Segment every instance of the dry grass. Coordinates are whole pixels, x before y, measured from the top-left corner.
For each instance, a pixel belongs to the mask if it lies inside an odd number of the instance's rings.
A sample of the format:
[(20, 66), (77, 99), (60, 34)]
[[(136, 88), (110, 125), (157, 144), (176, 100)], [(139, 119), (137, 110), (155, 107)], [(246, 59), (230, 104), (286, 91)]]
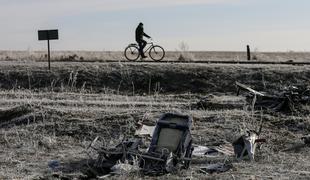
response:
[[(240, 101), (240, 97), (234, 96), (234, 87), (230, 85), (238, 77), (243, 77), (243, 81), (260, 88), (271, 87), (278, 90), (280, 84), (299, 83), (309, 83), (308, 67), (292, 67), (288, 66), (276, 67), (255, 66), (249, 67), (242, 66), (196, 65), (189, 67), (182, 65), (153, 65), (143, 64), (139, 65), (125, 64), (80, 64), (58, 63), (50, 74), (45, 74), (45, 63), (36, 63), (11, 62), (1, 64), (0, 71), (5, 78), (1, 79), (0, 104), (0, 112), (16, 111), (16, 116), (3, 118), (0, 122), (1, 129), (0, 134), (0, 179), (34, 179), (52, 177), (55, 173), (62, 177), (74, 178), (84, 176), (89, 158), (86, 148), (96, 136), (101, 136), (106, 143), (115, 144), (124, 138), (132, 136), (140, 120), (153, 125), (160, 115), (167, 112), (176, 112), (193, 115), (194, 121), (192, 132), (195, 144), (214, 146), (234, 141), (245, 128), (252, 129), (257, 127), (262, 119), (264, 123), (262, 137), (267, 139), (267, 143), (258, 150), (256, 162), (233, 162), (234, 168), (227, 172), (221, 174), (205, 175), (198, 173), (199, 165), (192, 165), (190, 170), (159, 177), (165, 179), (174, 179), (188, 177), (195, 179), (209, 178), (222, 179), (276, 179), (287, 178), (306, 179), (310, 176), (309, 147), (287, 151), (283, 150), (302, 143), (299, 138), (310, 131), (310, 118), (308, 114), (262, 114), (245, 107), (227, 108), (233, 103)], [(209, 108), (201, 109), (193, 108), (193, 104), (210, 92), (214, 95), (213, 104), (227, 104), (216, 109)], [(204, 80), (201, 85), (210, 85), (204, 94), (199, 91), (185, 92), (198, 85), (192, 82)], [(115, 180), (120, 178), (125, 179), (150, 178), (137, 173), (124, 176), (114, 176)], [(47, 164), (55, 159), (60, 163), (59, 167), (53, 170)], [(20, 114), (14, 107), (26, 107), (30, 110)], [(139, 76), (144, 77), (147, 71), (147, 77), (135, 82), (138, 76), (133, 76), (137, 71)], [(111, 77), (108, 80), (116, 84), (109, 85), (110, 82), (102, 81), (107, 76)], [(172, 78), (189, 76), (185, 81)], [(39, 81), (50, 81), (44, 84), (38, 85)], [(219, 88), (228, 93), (218, 93)], [(20, 81), (26, 79), (25, 85)], [(265, 78), (262, 83), (262, 72)], [(119, 89), (121, 81), (124, 85)], [(130, 84), (123, 82), (130, 80)], [(137, 85), (143, 82), (142, 87)], [(154, 78), (155, 76), (167, 78)], [(153, 77), (150, 84), (150, 76)]]
[[(219, 61), (246, 61), (247, 59), (246, 51), (242, 52), (232, 51), (191, 51), (186, 43), (181, 43), (179, 48), (174, 51), (167, 51), (166, 53), (165, 60), (169, 60), (174, 61), (178, 60), (183, 61), (188, 61), (203, 60), (210, 61), (214, 60)], [(110, 61), (126, 61), (122, 51), (52, 51), (51, 56), (53, 61), (93, 61), (101, 62)], [(264, 52), (254, 51), (252, 53), (253, 61), (287, 61), (302, 62), (306, 62), (310, 61), (310, 52), (295, 52), (291, 51), (285, 52)], [(47, 57), (47, 51), (0, 51), (0, 60), (7, 60), (30, 61), (46, 61)]]

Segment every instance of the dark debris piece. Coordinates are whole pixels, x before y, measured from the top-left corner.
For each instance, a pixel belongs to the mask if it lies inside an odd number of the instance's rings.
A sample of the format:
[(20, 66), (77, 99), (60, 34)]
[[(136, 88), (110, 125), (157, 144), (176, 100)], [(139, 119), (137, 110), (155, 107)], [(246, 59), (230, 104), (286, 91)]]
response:
[(247, 91), (248, 93), (246, 96), (248, 104), (253, 105), (253, 102), (256, 109), (261, 109), (270, 110), (276, 112), (290, 113), (293, 112), (299, 112), (303, 109), (301, 109), (301, 105), (306, 104), (310, 104), (310, 89), (309, 87), (301, 86), (298, 87), (294, 86), (289, 86), (285, 88), (282, 92), (273, 94), (274, 95), (259, 92), (247, 86), (240, 83), (236, 82), (236, 85), (239, 93), (241, 89)]
[(222, 173), (227, 171), (233, 168), (233, 165), (230, 163), (217, 163), (215, 164), (211, 164), (205, 167), (201, 167), (200, 170), (200, 172), (205, 173), (210, 173), (208, 174), (217, 173)]

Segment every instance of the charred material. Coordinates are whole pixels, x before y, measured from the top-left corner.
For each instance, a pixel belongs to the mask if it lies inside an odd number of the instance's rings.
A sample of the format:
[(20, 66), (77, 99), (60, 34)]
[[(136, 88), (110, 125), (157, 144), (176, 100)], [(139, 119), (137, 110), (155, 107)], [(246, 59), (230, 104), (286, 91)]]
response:
[(93, 147), (93, 146), (99, 138), (98, 136), (92, 143), (91, 143), (89, 148), (91, 148), (97, 152), (98, 156), (94, 159), (92, 164), (88, 166), (90, 167), (88, 174), (95, 175), (103, 175), (107, 174), (111, 172), (111, 168), (119, 162), (133, 164), (136, 157), (139, 153), (139, 149), (138, 149), (142, 142), (141, 139), (132, 139), (126, 140), (116, 146), (112, 148), (103, 147), (97, 148)]
[(168, 113), (161, 116), (156, 125), (151, 141), (151, 143), (146, 152), (141, 150), (140, 148), (143, 144), (142, 139), (131, 139), (123, 142), (113, 148), (106, 148), (102, 147), (96, 150), (99, 154), (96, 163), (97, 168), (104, 169), (107, 173), (117, 162), (134, 164), (138, 161), (140, 167), (143, 173), (149, 175), (158, 175), (172, 172), (182, 168), (188, 168), (190, 163), (193, 149), (192, 146), (192, 139), (190, 131), (192, 122), (192, 117), (176, 114)]
[(252, 104), (255, 108), (259, 109), (263, 109), (270, 110), (276, 112), (297, 112), (301, 110), (301, 105), (310, 103), (310, 89), (308, 88), (302, 87), (290, 86), (286, 87), (283, 91), (277, 94), (273, 95), (267, 94), (260, 92), (257, 91), (247, 86), (240, 83), (236, 82), (236, 85), (238, 90), (237, 94), (239, 94), (241, 90), (245, 90), (250, 93), (246, 96), (248, 104)]

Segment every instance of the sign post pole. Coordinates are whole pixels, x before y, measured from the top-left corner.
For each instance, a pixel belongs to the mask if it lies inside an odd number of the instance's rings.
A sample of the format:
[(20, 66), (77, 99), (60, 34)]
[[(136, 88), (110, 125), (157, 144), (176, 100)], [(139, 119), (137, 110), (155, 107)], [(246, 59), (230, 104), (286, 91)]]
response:
[(48, 62), (48, 70), (52, 69), (51, 68), (50, 55), (50, 40), (58, 40), (59, 38), (58, 34), (58, 30), (56, 29), (52, 30), (39, 30), (38, 33), (38, 37), (39, 41), (43, 40), (47, 40), (48, 50), (48, 56), (47, 54)]

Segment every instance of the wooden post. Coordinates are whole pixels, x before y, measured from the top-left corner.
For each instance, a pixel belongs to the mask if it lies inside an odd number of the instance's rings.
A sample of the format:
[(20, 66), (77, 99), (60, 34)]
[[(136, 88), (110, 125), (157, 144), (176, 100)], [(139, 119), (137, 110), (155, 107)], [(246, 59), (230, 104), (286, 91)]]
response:
[(47, 40), (48, 44), (48, 70), (50, 70), (50, 40)]
[(251, 60), (251, 56), (250, 47), (251, 46), (247, 45), (247, 60)]

